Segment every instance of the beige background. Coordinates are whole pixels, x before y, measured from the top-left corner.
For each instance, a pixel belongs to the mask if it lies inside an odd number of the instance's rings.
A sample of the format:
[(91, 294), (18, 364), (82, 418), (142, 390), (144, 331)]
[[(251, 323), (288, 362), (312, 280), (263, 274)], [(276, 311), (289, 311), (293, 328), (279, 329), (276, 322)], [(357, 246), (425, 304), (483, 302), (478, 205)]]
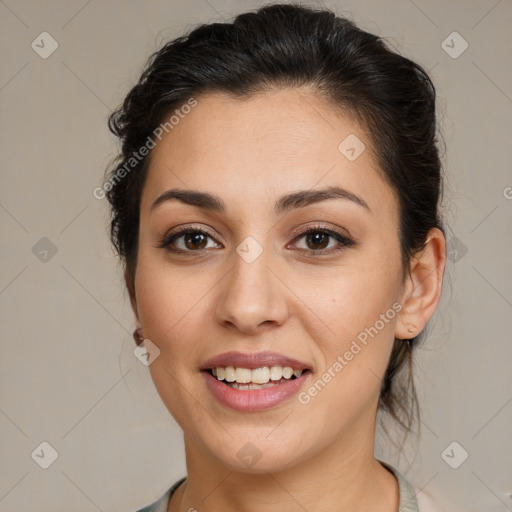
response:
[[(53, 511), (129, 511), (153, 501), (185, 471), (181, 432), (158, 399), (147, 370), (133, 355), (133, 318), (122, 286), (120, 268), (107, 242), (107, 202), (93, 198), (92, 190), (101, 184), (103, 170), (117, 149), (106, 127), (107, 116), (136, 81), (146, 57), (163, 42), (202, 22), (224, 19), (264, 2), (219, 0), (39, 1), (8, 0), (0, 2), (2, 63), (0, 81), (2, 167), (0, 197), (1, 248), (0, 291), (2, 342), (0, 408), (1, 445), (0, 512)], [(447, 150), (445, 162), (447, 175), (446, 213), (450, 228), (449, 286), (429, 340), (420, 354), (418, 383), (423, 411), (422, 435), (413, 464), (388, 454), (415, 486), (420, 502), (435, 499), (437, 506), (425, 505), (424, 510), (487, 512), (512, 510), (512, 376), (512, 276), (510, 258), (512, 246), (512, 182), (511, 163), (512, 76), (510, 63), (512, 8), (510, 0), (407, 1), (356, 0), (324, 3), (340, 13), (348, 13), (366, 29), (389, 38), (395, 47), (430, 70), (438, 91)], [(30, 456), (43, 440), (55, 448), (59, 458), (47, 469), (42, 469)], [(470, 44), (463, 54), (453, 59), (440, 45), (455, 30)], [(58, 42), (58, 49), (45, 60), (30, 45), (45, 30)], [(455, 470), (444, 461), (441, 453), (454, 441), (459, 443), (449, 455), (457, 462), (466, 449), (470, 457)], [(461, 39), (448, 44), (460, 50)]]

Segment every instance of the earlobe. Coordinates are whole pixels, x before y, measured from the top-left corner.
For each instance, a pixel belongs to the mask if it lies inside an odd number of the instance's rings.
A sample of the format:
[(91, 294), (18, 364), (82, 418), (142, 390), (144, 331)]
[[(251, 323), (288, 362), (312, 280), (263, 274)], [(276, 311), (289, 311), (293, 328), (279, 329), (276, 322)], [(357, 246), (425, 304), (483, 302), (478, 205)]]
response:
[(432, 228), (427, 235), (425, 247), (411, 258), (409, 271), (405, 283), (401, 302), (403, 306), (398, 318), (395, 328), (395, 339), (410, 339), (418, 335), (425, 327), (428, 321), (433, 315), (441, 297), (443, 277), (446, 263), (446, 242), (443, 232), (437, 228)]

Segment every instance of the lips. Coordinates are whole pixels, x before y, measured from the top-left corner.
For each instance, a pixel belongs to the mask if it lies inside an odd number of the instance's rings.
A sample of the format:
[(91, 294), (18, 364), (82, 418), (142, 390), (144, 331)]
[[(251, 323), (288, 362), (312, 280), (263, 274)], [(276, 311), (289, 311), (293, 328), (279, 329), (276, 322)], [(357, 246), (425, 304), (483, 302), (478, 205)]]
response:
[(275, 352), (241, 353), (243, 352), (227, 352), (213, 357), (209, 359), (201, 365), (201, 370), (209, 370), (218, 367), (239, 367), (253, 369), (264, 367), (278, 366), (285, 367), (290, 367), (296, 370), (312, 370), (309, 366), (303, 362), (283, 355)]
[[(250, 412), (262, 411), (279, 405), (294, 396), (311, 376), (311, 368), (303, 362), (274, 352), (244, 353), (238, 352), (228, 352), (209, 359), (201, 366), (201, 372), (205, 380), (207, 388), (220, 404), (234, 410)], [(238, 368), (244, 368), (248, 371), (260, 368), (277, 366), (286, 367), (296, 370), (301, 370), (298, 377), (289, 380), (282, 378), (277, 381), (260, 387), (249, 384), (234, 387), (222, 380), (218, 380), (213, 374), (212, 369), (225, 367)]]

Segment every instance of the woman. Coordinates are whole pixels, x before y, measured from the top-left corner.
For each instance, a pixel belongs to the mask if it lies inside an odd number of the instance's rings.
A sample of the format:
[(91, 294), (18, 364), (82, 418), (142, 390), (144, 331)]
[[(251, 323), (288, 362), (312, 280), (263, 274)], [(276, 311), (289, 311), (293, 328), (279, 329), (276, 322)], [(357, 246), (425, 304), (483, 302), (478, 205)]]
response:
[(231, 23), (204, 25), (166, 45), (151, 57), (137, 85), (110, 119), (110, 128), (122, 140), (122, 150), (104, 186), (112, 209), (111, 238), (124, 264), (126, 284), (138, 325), (133, 335), (148, 363), (158, 394), (183, 431), (188, 474), (144, 511), (347, 511), (362, 510), (388, 512), (419, 510), (413, 488), (394, 467), (374, 457), (374, 441), (378, 409), (396, 420), (406, 431), (412, 428), (417, 407), (410, 372), (412, 354), (439, 302), (445, 265), (445, 239), (439, 214), (441, 168), (436, 141), (435, 90), (423, 68), (390, 50), (381, 39), (330, 12), (288, 4), (268, 6), (239, 16)]

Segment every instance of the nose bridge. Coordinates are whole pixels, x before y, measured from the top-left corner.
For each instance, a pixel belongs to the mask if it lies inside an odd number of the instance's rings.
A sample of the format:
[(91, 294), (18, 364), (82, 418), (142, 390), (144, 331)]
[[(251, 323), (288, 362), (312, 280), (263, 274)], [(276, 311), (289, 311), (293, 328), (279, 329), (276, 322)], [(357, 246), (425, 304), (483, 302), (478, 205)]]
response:
[(219, 298), (217, 310), (218, 320), (225, 325), (234, 325), (240, 330), (247, 333), (257, 330), (258, 326), (271, 324), (278, 325), (284, 322), (287, 310), (286, 300), (279, 282), (268, 267), (272, 267), (272, 253), (269, 248), (264, 248), (249, 236), (237, 248), (236, 252), (232, 256), (232, 267), (228, 275)]

